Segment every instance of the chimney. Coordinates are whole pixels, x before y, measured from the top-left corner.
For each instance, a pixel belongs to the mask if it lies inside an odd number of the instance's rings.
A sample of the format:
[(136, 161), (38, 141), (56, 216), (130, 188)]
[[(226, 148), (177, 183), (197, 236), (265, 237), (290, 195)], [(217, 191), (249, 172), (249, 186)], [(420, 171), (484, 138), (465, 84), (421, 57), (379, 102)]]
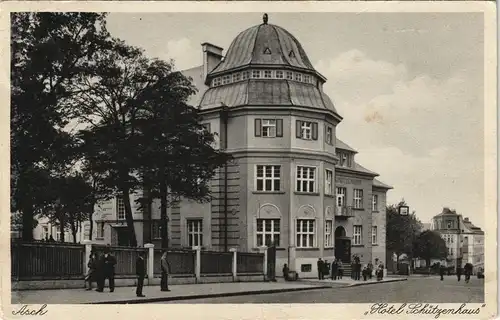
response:
[(203, 59), (203, 79), (207, 80), (206, 79), (207, 75), (211, 71), (218, 65), (221, 60), (223, 56), (222, 55), (223, 48), (221, 48), (215, 45), (205, 42), (206, 43), (202, 43)]

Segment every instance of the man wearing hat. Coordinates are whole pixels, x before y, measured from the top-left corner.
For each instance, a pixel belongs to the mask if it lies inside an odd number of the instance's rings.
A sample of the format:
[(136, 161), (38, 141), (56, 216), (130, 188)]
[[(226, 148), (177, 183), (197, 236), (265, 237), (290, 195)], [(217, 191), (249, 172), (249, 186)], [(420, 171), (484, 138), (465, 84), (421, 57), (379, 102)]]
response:
[(115, 266), (117, 262), (115, 257), (110, 253), (110, 249), (109, 245), (104, 248), (104, 253), (101, 257), (99, 263), (99, 267), (101, 275), (98, 287), (97, 292), (103, 292), (104, 288), (106, 279), (109, 279), (109, 284), (110, 292), (114, 292), (114, 284)]

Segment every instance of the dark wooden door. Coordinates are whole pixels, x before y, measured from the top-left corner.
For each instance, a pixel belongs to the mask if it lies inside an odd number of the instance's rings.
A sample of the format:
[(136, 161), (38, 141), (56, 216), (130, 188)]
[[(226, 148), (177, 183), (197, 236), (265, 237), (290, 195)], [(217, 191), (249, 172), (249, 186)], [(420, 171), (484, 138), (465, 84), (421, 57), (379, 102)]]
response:
[(273, 245), (267, 248), (267, 276), (269, 280), (274, 280), (276, 276), (276, 247)]
[(335, 257), (346, 263), (350, 263), (351, 249), (351, 243), (350, 239), (338, 238), (335, 241)]

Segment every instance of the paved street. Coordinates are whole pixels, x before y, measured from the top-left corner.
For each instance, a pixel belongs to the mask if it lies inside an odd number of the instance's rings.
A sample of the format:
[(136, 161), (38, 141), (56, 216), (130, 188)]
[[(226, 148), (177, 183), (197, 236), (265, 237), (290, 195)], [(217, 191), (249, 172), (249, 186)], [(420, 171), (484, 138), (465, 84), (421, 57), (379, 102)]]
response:
[(484, 302), (484, 280), (475, 278), (471, 278), (470, 283), (458, 282), (456, 277), (448, 276), (444, 281), (440, 281), (438, 277), (419, 277), (411, 278), (406, 281), (377, 284), (354, 287), (323, 289), (304, 292), (289, 292), (269, 294), (253, 295), (218, 298), (202, 299), (180, 301), (164, 302), (162, 303), (359, 303), (382, 302), (394, 303), (403, 302), (461, 303), (465, 302), (476, 303)]

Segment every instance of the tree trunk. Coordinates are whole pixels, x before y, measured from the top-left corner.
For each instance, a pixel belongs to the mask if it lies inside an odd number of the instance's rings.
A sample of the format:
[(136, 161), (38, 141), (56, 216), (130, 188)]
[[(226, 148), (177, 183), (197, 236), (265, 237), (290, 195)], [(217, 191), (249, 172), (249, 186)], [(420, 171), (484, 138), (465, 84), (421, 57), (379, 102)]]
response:
[(95, 203), (96, 202), (94, 198), (92, 198), (92, 199), (89, 210), (89, 224), (90, 222), (89, 229), (89, 240), (92, 240), (93, 230), (93, 215), (94, 211)]
[(71, 224), (73, 243), (77, 244), (77, 231), (78, 231), (74, 224), (74, 222), (71, 223)]
[(65, 241), (65, 218), (63, 213), (62, 213), (60, 208), (57, 208), (58, 212), (60, 227), (60, 242), (64, 243)]
[[(162, 228), (161, 229), (162, 232), (161, 236), (162, 240), (161, 245), (162, 249), (167, 249), (169, 245), (168, 234), (168, 218), (167, 213), (168, 201), (167, 196), (168, 198), (168, 191), (166, 179), (165, 175), (166, 174), (162, 174), (161, 178), (160, 183), (160, 193), (161, 209), (160, 207), (161, 224)], [(164, 169), (160, 169), (162, 173)]]
[(31, 205), (26, 205), (23, 209), (21, 213), (22, 215), (22, 240), (25, 241), (33, 241), (33, 224), (34, 216), (33, 209)]
[(127, 187), (123, 187), (121, 188), (123, 203), (124, 201), (125, 211), (125, 215), (127, 224), (127, 228), (129, 236), (129, 246), (133, 247), (137, 247), (137, 241), (135, 231), (134, 222), (132, 214), (132, 211), (130, 203), (130, 191)]

